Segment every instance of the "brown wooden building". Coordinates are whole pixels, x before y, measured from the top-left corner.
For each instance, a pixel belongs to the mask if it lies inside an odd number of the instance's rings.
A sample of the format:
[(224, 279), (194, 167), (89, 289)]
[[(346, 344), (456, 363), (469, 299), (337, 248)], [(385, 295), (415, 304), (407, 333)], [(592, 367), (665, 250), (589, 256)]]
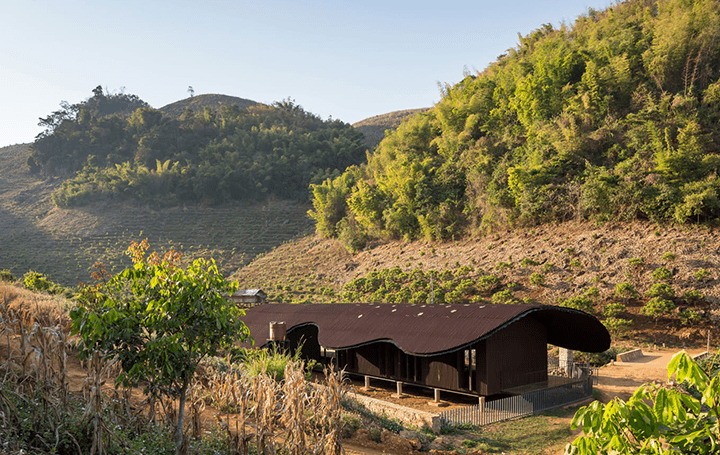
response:
[(266, 304), (248, 309), (245, 319), (257, 347), (267, 345), (269, 322), (280, 321), (286, 322), (288, 343), (293, 350), (301, 345), (305, 356), (324, 363), (332, 361), (350, 373), (457, 392), (485, 396), (507, 393), (508, 389), (547, 381), (547, 344), (589, 352), (602, 352), (610, 347), (610, 336), (605, 328), (595, 317), (577, 310), (547, 305), (421, 305), (399, 304)]

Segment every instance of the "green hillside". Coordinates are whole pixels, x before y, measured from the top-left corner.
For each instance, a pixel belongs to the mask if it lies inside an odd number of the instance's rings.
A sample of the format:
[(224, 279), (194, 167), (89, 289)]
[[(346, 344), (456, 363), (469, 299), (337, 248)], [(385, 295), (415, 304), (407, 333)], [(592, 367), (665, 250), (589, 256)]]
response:
[(571, 220), (649, 220), (659, 222), (716, 222), (720, 208), (718, 172), (720, 135), (720, 4), (714, 0), (625, 1), (602, 11), (591, 10), (571, 24), (556, 28), (547, 24), (520, 39), (520, 43), (479, 74), (469, 74), (457, 84), (445, 87), (441, 101), (433, 108), (404, 122), (378, 146), (365, 165), (348, 169), (342, 176), (314, 186), (313, 213), (320, 235), (340, 238), (351, 248), (358, 249), (371, 238), (450, 239), (503, 226), (524, 225)]
[(184, 253), (186, 260), (201, 257), (214, 258), (224, 273), (229, 274), (253, 259), (257, 255), (311, 231), (312, 225), (306, 214), (310, 205), (291, 201), (270, 200), (254, 203), (232, 202), (216, 206), (188, 205), (176, 207), (156, 208), (131, 202), (95, 202), (76, 209), (55, 208), (50, 195), (63, 183), (61, 178), (44, 178), (30, 173), (25, 163), (30, 153), (28, 144), (0, 148), (0, 270), (7, 269), (19, 277), (31, 269), (48, 275), (51, 280), (67, 286), (90, 281), (91, 266), (97, 261), (104, 263), (110, 271), (116, 272), (131, 264), (123, 254), (131, 242), (147, 238), (153, 250), (164, 251), (174, 248)]

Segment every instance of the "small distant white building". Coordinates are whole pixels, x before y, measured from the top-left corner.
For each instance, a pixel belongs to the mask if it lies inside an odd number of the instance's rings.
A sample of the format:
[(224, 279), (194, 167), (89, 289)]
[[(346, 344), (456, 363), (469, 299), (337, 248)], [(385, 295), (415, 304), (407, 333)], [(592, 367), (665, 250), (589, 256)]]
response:
[(244, 307), (251, 307), (260, 304), (266, 303), (267, 295), (260, 289), (247, 289), (243, 290), (240, 290), (233, 294), (230, 299), (234, 302), (239, 306)]

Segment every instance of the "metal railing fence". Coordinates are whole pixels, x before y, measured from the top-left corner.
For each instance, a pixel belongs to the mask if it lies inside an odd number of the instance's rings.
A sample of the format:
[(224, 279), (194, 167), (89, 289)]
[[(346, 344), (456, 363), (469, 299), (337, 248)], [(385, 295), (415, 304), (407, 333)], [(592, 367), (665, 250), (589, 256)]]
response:
[(488, 402), (481, 408), (480, 405), (476, 405), (448, 410), (440, 413), (441, 426), (445, 428), (465, 424), (470, 424), (479, 426), (536, 413), (577, 402), (592, 396), (592, 388), (593, 378), (589, 377), (579, 381), (539, 390), (528, 392), (523, 394)]

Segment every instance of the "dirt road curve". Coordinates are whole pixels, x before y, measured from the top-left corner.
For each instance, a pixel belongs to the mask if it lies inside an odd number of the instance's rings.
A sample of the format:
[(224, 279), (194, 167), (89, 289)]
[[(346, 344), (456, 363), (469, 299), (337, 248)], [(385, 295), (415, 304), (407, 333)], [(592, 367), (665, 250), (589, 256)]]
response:
[[(608, 402), (616, 396), (626, 401), (639, 386), (657, 380), (667, 382), (667, 366), (671, 359), (680, 350), (676, 349), (645, 350), (642, 357), (630, 362), (618, 362), (602, 367), (599, 371), (599, 384), (594, 387), (601, 392), (601, 402)], [(705, 351), (704, 349), (687, 349), (688, 354), (694, 355)]]

